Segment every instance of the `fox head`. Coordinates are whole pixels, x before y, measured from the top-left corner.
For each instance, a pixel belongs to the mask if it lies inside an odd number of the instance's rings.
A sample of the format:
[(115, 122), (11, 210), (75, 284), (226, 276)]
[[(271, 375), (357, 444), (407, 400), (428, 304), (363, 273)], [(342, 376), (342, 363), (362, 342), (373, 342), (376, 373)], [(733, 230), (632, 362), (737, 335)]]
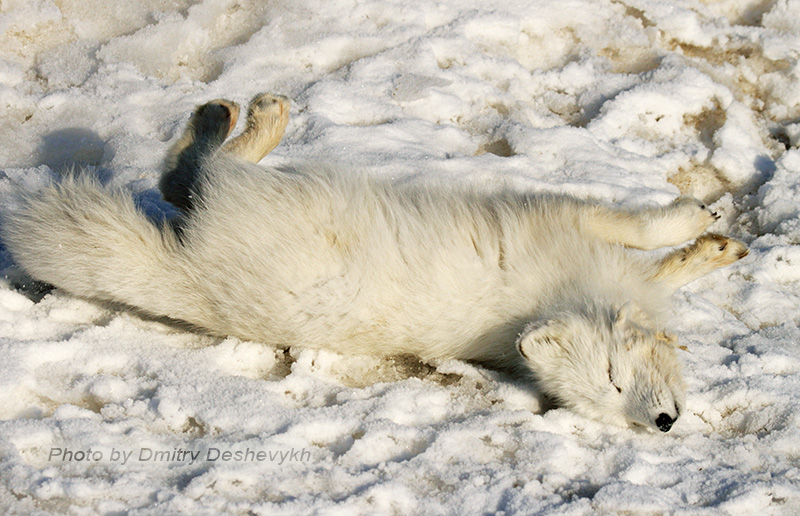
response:
[(685, 404), (685, 389), (676, 350), (676, 338), (665, 333), (652, 331), (636, 308), (629, 304), (617, 310), (592, 310), (588, 313), (562, 312), (529, 324), (518, 338), (517, 347), (527, 367), (534, 375), (542, 392), (561, 405), (590, 418), (621, 426), (643, 427), (664, 432), (669, 431), (682, 412)]

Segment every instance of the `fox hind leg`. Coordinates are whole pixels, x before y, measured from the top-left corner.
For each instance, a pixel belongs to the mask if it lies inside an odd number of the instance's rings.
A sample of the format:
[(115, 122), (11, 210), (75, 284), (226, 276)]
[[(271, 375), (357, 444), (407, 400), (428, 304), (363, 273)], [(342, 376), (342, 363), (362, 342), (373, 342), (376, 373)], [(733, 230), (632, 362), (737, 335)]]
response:
[(246, 160), (256, 163), (269, 153), (279, 144), (289, 120), (289, 100), (284, 96), (261, 93), (251, 100), (248, 110), (246, 128), (242, 133), (225, 144), (224, 151), (237, 155)]
[(197, 196), (201, 195), (199, 178), (202, 161), (220, 148), (235, 126), (239, 113), (239, 106), (230, 100), (219, 99), (199, 106), (192, 115), (182, 136), (169, 150), (159, 184), (159, 188), (165, 200), (187, 213), (191, 211)]
[(223, 99), (214, 100), (198, 107), (193, 114), (182, 136), (169, 151), (159, 185), (163, 198), (187, 214), (191, 212), (198, 198), (202, 195), (200, 178), (202, 161), (218, 149), (256, 163), (277, 146), (283, 135), (289, 119), (289, 100), (284, 96), (262, 93), (253, 98), (249, 106), (245, 130), (238, 136), (224, 144), (236, 124), (240, 111), (237, 103)]

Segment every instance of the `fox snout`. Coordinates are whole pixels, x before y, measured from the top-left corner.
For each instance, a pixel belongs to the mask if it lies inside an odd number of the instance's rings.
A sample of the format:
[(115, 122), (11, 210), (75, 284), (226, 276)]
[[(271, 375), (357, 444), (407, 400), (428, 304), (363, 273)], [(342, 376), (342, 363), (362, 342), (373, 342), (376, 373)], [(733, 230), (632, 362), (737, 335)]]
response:
[(655, 424), (658, 429), (663, 432), (668, 432), (672, 427), (677, 418), (673, 418), (666, 413), (662, 413), (655, 419)]

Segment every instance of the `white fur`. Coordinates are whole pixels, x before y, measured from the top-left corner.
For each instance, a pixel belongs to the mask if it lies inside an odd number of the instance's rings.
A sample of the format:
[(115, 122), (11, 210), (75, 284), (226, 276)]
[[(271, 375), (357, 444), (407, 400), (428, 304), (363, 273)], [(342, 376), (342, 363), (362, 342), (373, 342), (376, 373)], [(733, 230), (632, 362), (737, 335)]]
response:
[[(337, 352), (387, 355), (411, 353), (423, 359), (456, 358), (532, 372), (542, 392), (582, 414), (616, 424), (657, 428), (660, 414), (677, 420), (685, 398), (674, 342), (661, 331), (672, 290), (706, 270), (681, 268), (676, 254), (660, 261), (617, 244), (653, 249), (697, 237), (714, 219), (698, 202), (683, 199), (666, 207), (627, 212), (565, 196), (401, 186), (365, 174), (314, 167), (265, 169), (221, 150), (201, 163), (202, 198), (180, 222), (180, 239), (169, 225), (159, 228), (138, 211), (129, 196), (107, 190), (88, 177), (69, 177), (32, 198), (4, 224), (3, 238), (15, 259), (31, 276), (83, 297), (125, 304), (151, 314), (187, 321), (217, 335), (231, 335), (272, 345), (326, 348)], [(740, 243), (732, 241), (728, 254), (744, 250)]]

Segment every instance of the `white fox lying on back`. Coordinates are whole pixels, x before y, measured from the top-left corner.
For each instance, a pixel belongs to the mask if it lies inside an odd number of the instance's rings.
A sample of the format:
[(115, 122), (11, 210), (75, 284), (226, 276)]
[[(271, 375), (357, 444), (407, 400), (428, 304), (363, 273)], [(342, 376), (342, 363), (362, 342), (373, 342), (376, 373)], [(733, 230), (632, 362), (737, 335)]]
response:
[[(279, 142), (288, 119), (288, 100), (263, 94), (251, 103), (246, 132), (223, 146), (238, 117), (238, 106), (222, 99), (197, 108), (182, 138), (171, 149), (160, 185), (164, 197), (183, 211), (173, 223), (158, 227), (136, 208), (130, 196), (108, 190), (89, 177), (69, 177), (27, 201), (3, 226), (3, 238), (17, 263), (34, 277), (83, 297), (129, 305), (147, 313), (186, 321), (217, 335), (230, 335), (274, 345), (325, 348), (343, 353), (414, 354), (423, 359), (456, 358), (530, 372), (541, 392), (581, 414), (607, 422), (668, 431), (683, 410), (685, 397), (675, 341), (660, 325), (672, 293), (684, 283), (747, 255), (746, 247), (738, 241), (711, 234), (700, 236), (716, 218), (700, 202), (685, 197), (659, 209), (623, 210), (566, 196), (399, 186), (386, 179), (311, 167), (265, 169), (254, 164)], [(627, 249), (672, 246), (697, 238), (693, 244), (656, 259)]]

